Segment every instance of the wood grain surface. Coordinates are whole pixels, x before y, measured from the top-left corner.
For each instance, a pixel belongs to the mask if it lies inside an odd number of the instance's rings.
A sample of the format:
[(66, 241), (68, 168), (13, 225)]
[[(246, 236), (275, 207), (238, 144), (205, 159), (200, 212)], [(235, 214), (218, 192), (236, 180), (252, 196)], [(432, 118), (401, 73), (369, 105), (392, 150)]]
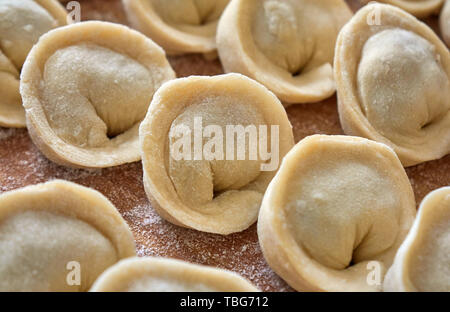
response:
[[(250, 280), (263, 291), (291, 291), (292, 289), (271, 270), (266, 263), (259, 247), (255, 225), (243, 232), (227, 236), (214, 235), (177, 227), (161, 219), (149, 204), (142, 185), (142, 168), (139, 162), (112, 168), (95, 170), (76, 170), (59, 166), (46, 159), (33, 144), (28, 135), (26, 129), (10, 129), (0, 128), (0, 193), (28, 185), (47, 181), (55, 178), (69, 180), (98, 190), (113, 202), (130, 226), (135, 236), (139, 256), (161, 256), (182, 259), (190, 262), (214, 266), (231, 270), (237, 272)], [(320, 103), (311, 104), (293, 105), (287, 109), (290, 120), (293, 126), (296, 142), (311, 134), (343, 134), (339, 121), (335, 95), (327, 100)], [(426, 163), (406, 169), (414, 190), (417, 203), (429, 192), (437, 188), (450, 184), (450, 155), (442, 159)], [(120, 0), (80, 0), (83, 20), (103, 20), (128, 24)], [(219, 61), (207, 61), (198, 55), (189, 55), (168, 58), (179, 77), (194, 75), (215, 75), (223, 72)], [(425, 21), (437, 32), (437, 17), (431, 17)], [(348, 1), (353, 10), (360, 8), (358, 1)]]

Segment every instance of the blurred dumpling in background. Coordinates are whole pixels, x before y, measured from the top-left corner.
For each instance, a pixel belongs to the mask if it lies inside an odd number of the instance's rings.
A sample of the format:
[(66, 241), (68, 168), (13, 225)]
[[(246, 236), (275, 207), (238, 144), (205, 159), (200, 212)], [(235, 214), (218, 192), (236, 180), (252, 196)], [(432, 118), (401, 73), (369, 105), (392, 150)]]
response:
[(7, 127), (25, 127), (25, 115), (19, 91), (19, 84), (21, 68), (31, 48), (38, 40), (40, 36), (52, 29), (67, 24), (67, 15), (65, 9), (55, 0), (0, 0), (0, 92), (1, 96), (0, 103), (0, 126)]
[(441, 12), (440, 17), (440, 27), (442, 35), (443, 38), (447, 45), (450, 46), (450, 0), (447, 0)]
[(131, 25), (144, 33), (165, 49), (168, 54), (203, 53), (212, 56), (216, 56), (216, 32), (218, 21), (229, 0), (216, 0), (212, 1), (208, 0), (122, 0)]
[[(378, 0), (378, 2), (382, 2), (388, 4), (394, 5), (398, 7), (419, 18), (423, 18), (433, 14), (437, 14), (445, 0)], [(372, 0), (363, 0), (362, 2), (368, 3)]]

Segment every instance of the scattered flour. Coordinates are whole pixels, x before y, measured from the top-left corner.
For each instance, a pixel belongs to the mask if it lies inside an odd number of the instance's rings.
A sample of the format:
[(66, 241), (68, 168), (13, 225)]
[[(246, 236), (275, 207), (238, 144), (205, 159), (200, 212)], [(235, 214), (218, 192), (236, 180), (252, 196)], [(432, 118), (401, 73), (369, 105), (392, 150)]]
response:
[(0, 128), (0, 141), (5, 140), (17, 134), (19, 129), (15, 128)]

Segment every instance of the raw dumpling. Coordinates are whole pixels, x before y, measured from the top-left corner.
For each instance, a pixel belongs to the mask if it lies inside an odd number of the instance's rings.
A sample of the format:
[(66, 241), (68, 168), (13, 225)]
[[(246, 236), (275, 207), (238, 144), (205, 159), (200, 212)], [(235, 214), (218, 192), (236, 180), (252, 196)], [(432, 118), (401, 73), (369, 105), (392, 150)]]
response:
[(395, 258), (394, 263), (387, 273), (384, 284), (384, 291), (414, 291), (437, 292), (450, 292), (450, 187), (445, 187), (434, 191), (425, 197), (420, 206), (417, 218), (407, 237), (399, 249)]
[(164, 82), (175, 78), (175, 74), (169, 64), (162, 49), (143, 35), (124, 26), (105, 22), (83, 22), (53, 30), (40, 38), (39, 43), (33, 48), (24, 64), (20, 89), (26, 113), (27, 124), (31, 138), (41, 151), (50, 159), (60, 164), (74, 167), (95, 168), (109, 167), (139, 160), (138, 128), (146, 113), (154, 93)]
[(272, 91), (285, 103), (293, 103), (316, 102), (331, 96), (335, 91), (332, 67), (336, 38), (340, 29), (352, 16), (352, 12), (343, 0), (232, 0), (223, 15), (219, 23), (217, 38), (219, 55), (223, 66), (226, 72), (239, 72), (256, 80)]
[[(419, 18), (423, 18), (428, 16), (434, 13), (437, 13), (445, 0), (378, 0), (379, 2), (383, 2), (389, 4), (394, 5), (402, 9)], [(364, 2), (368, 2), (372, 0), (364, 0)]]
[(450, 0), (447, 0), (441, 12), (440, 17), (440, 27), (443, 38), (447, 45), (450, 46)]
[(414, 195), (407, 176), (395, 153), (386, 145), (358, 137), (314, 135), (306, 138), (296, 145), (285, 157), (279, 171), (270, 184), (264, 197), (258, 221), (258, 236), (265, 257), (270, 266), (295, 289), (303, 291), (380, 291), (385, 271), (392, 263), (396, 252), (412, 225), (416, 211)]
[(55, 0), (0, 0), (0, 93), (1, 97), (0, 102), (0, 126), (5, 127), (25, 127), (25, 113), (22, 106), (22, 102), (19, 91), (19, 83), (22, 66), (31, 48), (38, 40), (40, 36), (52, 29), (66, 24), (66, 12), (62, 6)]
[(256, 221), (262, 198), (268, 184), (274, 175), (282, 158), (294, 144), (292, 128), (285, 110), (277, 98), (259, 83), (239, 74), (228, 74), (213, 77), (195, 76), (174, 80), (163, 85), (157, 92), (151, 104), (147, 115), (140, 128), (140, 136), (145, 188), (152, 205), (165, 219), (178, 225), (211, 233), (227, 234), (244, 230)]
[(0, 291), (87, 291), (99, 275), (107, 268), (123, 258), (135, 256), (134, 239), (127, 225), (111, 202), (97, 191), (69, 182), (56, 180), (51, 182), (36, 185), (5, 193), (0, 196)]
[(245, 279), (235, 273), (215, 268), (192, 264), (179, 260), (159, 258), (131, 258), (121, 261), (104, 272), (93, 285), (91, 291), (98, 292), (255, 292), (259, 290)]
[[(335, 77), (337, 85), (339, 112), (342, 126), (346, 134), (360, 136), (384, 143), (395, 150), (404, 166), (410, 166), (423, 162), (441, 158), (450, 152), (450, 55), (448, 49), (430, 28), (407, 13), (393, 6), (375, 3), (364, 6), (342, 30), (337, 41), (335, 63)], [(366, 23), (378, 13), (380, 25)]]
[(216, 50), (216, 32), (218, 21), (229, 0), (126, 0), (122, 0), (130, 22), (133, 26), (147, 35), (160, 45), (170, 54), (195, 53), (214, 54)]

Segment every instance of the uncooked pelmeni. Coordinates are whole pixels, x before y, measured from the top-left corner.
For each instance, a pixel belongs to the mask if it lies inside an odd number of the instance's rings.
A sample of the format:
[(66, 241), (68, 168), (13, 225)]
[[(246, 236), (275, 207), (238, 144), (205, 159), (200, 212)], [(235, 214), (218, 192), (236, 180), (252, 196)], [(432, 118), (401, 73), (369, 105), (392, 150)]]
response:
[(445, 45), (430, 28), (409, 14), (394, 6), (374, 3), (363, 7), (342, 30), (337, 40), (335, 62), (335, 78), (337, 86), (339, 114), (342, 126), (346, 134), (364, 137), (387, 144), (395, 150), (404, 166), (409, 166), (443, 157), (450, 152), (450, 53)]
[(211, 54), (216, 56), (216, 32), (218, 21), (229, 1), (230, 0), (122, 0), (131, 25), (144, 33), (165, 49), (170, 54), (197, 53)]
[(441, 12), (440, 17), (440, 29), (445, 42), (450, 48), (450, 0), (447, 0)]
[(446, 292), (450, 292), (450, 187), (445, 187), (434, 191), (427, 195), (420, 205), (418, 215), (407, 237), (399, 249), (395, 258), (394, 263), (387, 273), (384, 284), (384, 291), (403, 291)]
[[(387, 4), (394, 5), (402, 9), (419, 18), (423, 18), (428, 16), (434, 13), (438, 13), (441, 7), (445, 0), (378, 0), (378, 2), (383, 2)], [(362, 0), (367, 3), (372, 0)]]
[(341, 27), (351, 18), (352, 14), (346, 3), (342, 0), (232, 0), (226, 9), (219, 23), (217, 38), (218, 50), (222, 64), (226, 72), (238, 72), (248, 76), (260, 82), (273, 92), (285, 103), (293, 103), (316, 102), (331, 96), (335, 91), (332, 66), (336, 37)]
[(94, 292), (255, 292), (259, 290), (245, 279), (237, 274), (229, 271), (193, 264), (179, 260), (160, 258), (129, 258), (121, 261), (107, 270), (100, 276), (91, 289)]
[(66, 25), (66, 12), (62, 6), (55, 0), (0, 0), (0, 93), (1, 97), (0, 102), (0, 126), (5, 127), (25, 127), (25, 113), (22, 106), (22, 102), (19, 91), (19, 83), (22, 66), (31, 48), (38, 40), (40, 36), (52, 29), (59, 26)]
[(69, 182), (56, 180), (46, 183), (27, 187), (5, 193), (0, 196), (0, 291), (87, 291), (99, 275), (107, 268), (123, 258), (135, 256), (135, 247), (132, 233), (114, 206), (100, 192)]
[(358, 137), (314, 135), (306, 138), (298, 143), (285, 157), (280, 169), (265, 193), (258, 221), (258, 234), (263, 253), (269, 265), (297, 291), (380, 291), (385, 271), (392, 263), (396, 252), (412, 225), (416, 211), (414, 195), (407, 176), (395, 153), (386, 145)]
[(168, 62), (162, 49), (143, 35), (125, 26), (104, 22), (82, 22), (53, 30), (42, 37), (31, 51), (23, 68), (20, 89), (25, 109), (28, 129), (31, 137), (40, 150), (50, 159), (60, 164), (74, 167), (95, 168), (109, 167), (139, 160), (138, 128), (146, 113), (155, 91), (166, 81), (175, 78), (175, 74)]
[[(174, 80), (166, 83), (158, 90), (151, 104), (147, 115), (140, 128), (140, 137), (144, 176), (144, 185), (152, 205), (162, 217), (175, 224), (207, 232), (227, 234), (244, 230), (256, 221), (262, 198), (268, 184), (274, 175), (282, 158), (294, 144), (292, 128), (284, 108), (274, 94), (258, 83), (240, 74), (229, 74), (211, 77), (195, 76)], [(232, 133), (240, 127), (250, 132), (239, 135), (226, 135), (230, 125)]]

